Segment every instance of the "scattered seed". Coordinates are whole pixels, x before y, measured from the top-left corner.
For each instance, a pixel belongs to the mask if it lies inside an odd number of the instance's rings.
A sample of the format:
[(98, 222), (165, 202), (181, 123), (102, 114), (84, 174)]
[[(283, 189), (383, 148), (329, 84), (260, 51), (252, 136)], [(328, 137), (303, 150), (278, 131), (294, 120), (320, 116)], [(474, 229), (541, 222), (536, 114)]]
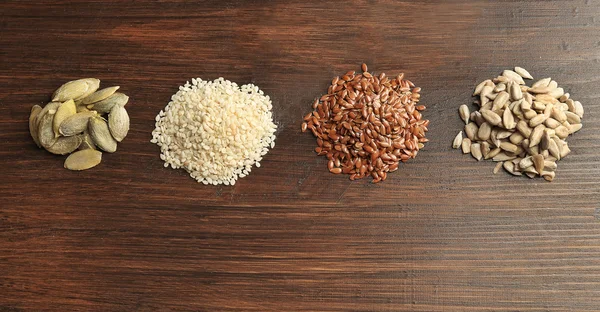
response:
[(463, 104), (459, 108), (459, 113), (462, 120), (467, 124), (469, 123), (469, 116), (470, 114), (468, 106)]
[(462, 143), (463, 137), (463, 133), (461, 130), (455, 137), (452, 146), (455, 150), (456, 149), (460, 148)]

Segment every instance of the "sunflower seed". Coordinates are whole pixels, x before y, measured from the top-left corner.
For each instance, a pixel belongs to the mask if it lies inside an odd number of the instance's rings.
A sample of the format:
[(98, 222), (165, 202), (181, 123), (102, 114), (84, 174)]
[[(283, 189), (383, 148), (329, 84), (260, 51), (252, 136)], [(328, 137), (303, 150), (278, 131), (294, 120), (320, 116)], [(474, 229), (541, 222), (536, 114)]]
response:
[(514, 71), (518, 74), (523, 78), (528, 79), (533, 79), (533, 78), (529, 72), (523, 68), (519, 67), (515, 67)]
[(478, 130), (477, 134), (477, 138), (480, 140), (486, 141), (490, 138), (492, 129), (492, 127), (489, 123), (485, 122), (483, 123), (482, 123)]
[(564, 139), (568, 137), (569, 133), (569, 129), (566, 127), (561, 125), (555, 128), (554, 129), (556, 136), (560, 138), (560, 139)]
[(58, 108), (53, 121), (53, 129), (56, 137), (58, 137), (60, 133), (59, 134), (59, 129), (62, 122), (66, 119), (76, 114), (76, 107), (74, 102), (71, 98), (65, 102), (61, 104)]
[(500, 124), (502, 121), (501, 117), (497, 114), (494, 112), (490, 110), (482, 110), (480, 111), (484, 119), (492, 125), (496, 126)]
[(478, 143), (472, 143), (470, 149), (471, 155), (476, 159), (479, 161), (483, 158), (483, 156), (481, 150), (481, 145)]
[(539, 172), (541, 172), (541, 170), (552, 171), (556, 170), (557, 169), (557, 165), (555, 161), (543, 161), (542, 166), (543, 164), (542, 170), (541, 168)]
[(511, 160), (516, 159), (516, 156), (510, 155), (505, 154), (504, 152), (500, 152), (495, 156), (491, 159), (496, 162), (503, 161), (507, 161)]
[(461, 131), (455, 136), (452, 146), (455, 149), (459, 149), (457, 148), (461, 147), (462, 142), (463, 138), (463, 132)]
[(35, 124), (38, 114), (42, 111), (42, 107), (38, 105), (34, 105), (31, 110), (30, 116), (29, 119), (29, 126), (30, 134), (33, 139), (35, 143), (38, 147), (41, 147), (38, 136), (38, 127), (36, 123)]
[(497, 85), (496, 86), (493, 91), (497, 93), (504, 91), (507, 89), (507, 85), (504, 83), (500, 83)]
[(565, 112), (564, 112), (567, 118), (567, 121), (571, 124), (580, 124), (581, 122), (581, 118), (576, 114), (572, 112), (568, 111), (567, 111)]
[(539, 114), (529, 120), (529, 126), (532, 128), (534, 128), (541, 124), (548, 118), (546, 115), (542, 114)]
[(558, 146), (554, 140), (550, 140), (549, 142), (548, 151), (552, 156), (559, 160), (561, 159), (561, 154)]
[(521, 119), (518, 123), (517, 121), (516, 129), (525, 137), (529, 137), (531, 134), (532, 129), (531, 129), (526, 121), (522, 120)]
[(484, 155), (484, 159), (489, 159), (493, 158), (499, 154), (502, 150), (498, 147), (497, 148), (490, 150), (490, 152), (486, 155)]
[(508, 103), (510, 96), (507, 92), (503, 91), (499, 93), (496, 94), (498, 94), (493, 101), (492, 107), (492, 111), (495, 111), (504, 108), (507, 103)]
[(91, 149), (84, 150), (78, 151), (72, 154), (65, 160), (64, 165), (66, 169), (78, 171), (83, 170), (89, 169), (96, 166), (101, 162), (102, 152)]
[(532, 156), (530, 156), (528, 157), (522, 158), (519, 163), (519, 167), (522, 168), (526, 168), (534, 165), (532, 158)]
[(64, 84), (55, 91), (52, 97), (52, 101), (64, 102), (70, 99), (74, 100), (74, 101), (82, 99), (95, 92), (99, 88), (100, 80), (93, 78), (85, 78), (77, 80), (71, 81)]
[(541, 150), (547, 150), (549, 147), (549, 142), (552, 140), (550, 134), (549, 129), (545, 129), (542, 136), (539, 146)]
[(502, 76), (509, 78), (509, 79), (514, 81), (521, 85), (524, 85), (525, 83), (523, 79), (520, 75), (515, 72), (511, 70), (504, 70), (502, 74)]
[(515, 166), (513, 162), (509, 161), (504, 161), (503, 166), (506, 171), (511, 174), (517, 176), (522, 175), (522, 173), (515, 170)]
[(81, 104), (85, 105), (92, 104), (98, 102), (107, 98), (116, 92), (120, 87), (121, 86), (113, 86), (96, 91), (90, 95), (82, 99)]
[(556, 88), (554, 89), (548, 93), (548, 94), (556, 99), (557, 99), (564, 95), (564, 89), (562, 88)]
[(574, 101), (574, 109), (573, 113), (574, 113), (580, 117), (581, 118), (583, 118), (584, 112), (584, 110), (582, 104), (578, 101)]
[(470, 150), (471, 146), (471, 140), (468, 138), (463, 138), (461, 145), (462, 150), (463, 154), (467, 154), (471, 152)]
[(516, 122), (514, 118), (514, 116), (511, 110), (507, 109), (505, 109), (503, 115), (503, 124), (506, 129), (514, 129), (516, 126)]
[(124, 94), (119, 92), (115, 92), (115, 93), (105, 99), (90, 105), (92, 109), (100, 113), (109, 113), (112, 108), (116, 105), (124, 106), (127, 104), (129, 97)]
[(494, 168), (493, 170), (493, 174), (497, 174), (503, 166), (503, 163), (502, 162), (498, 162)]
[(551, 78), (543, 78), (545, 79), (541, 79), (532, 84), (531, 88), (547, 87), (551, 81)]
[(542, 170), (541, 175), (546, 181), (551, 182), (552, 182), (555, 177), (555, 172), (543, 171)]
[(521, 144), (524, 139), (523, 135), (519, 132), (515, 132), (509, 137), (509, 141), (514, 144), (516, 145)]
[(464, 129), (465, 133), (470, 140), (475, 140), (477, 137), (478, 130), (479, 130), (477, 125), (475, 123), (471, 122), (469, 124), (465, 125)]
[(515, 153), (519, 150), (518, 146), (509, 142), (503, 142), (499, 145), (501, 149), (510, 153)]
[(101, 149), (107, 152), (111, 153), (116, 151), (117, 147), (117, 143), (112, 136), (105, 120), (100, 117), (93, 117), (89, 119), (88, 129), (89, 133), (93, 140), (96, 145)]
[(462, 120), (467, 124), (469, 123), (469, 116), (470, 114), (468, 106), (463, 104), (459, 108), (459, 114)]
[(510, 94), (513, 100), (518, 100), (523, 99), (523, 93), (519, 85), (512, 83), (510, 89)]
[(115, 105), (111, 110), (108, 119), (108, 125), (111, 133), (113, 137), (117, 142), (121, 142), (126, 136), (129, 130), (130, 120), (127, 112), (124, 107), (119, 105)]
[(568, 130), (570, 134), (574, 133), (578, 131), (582, 128), (582, 124), (573, 124), (568, 126)]
[(488, 80), (483, 81), (479, 84), (477, 85), (473, 94), (473, 96), (479, 95), (482, 91), (483, 89), (487, 84), (492, 82), (492, 81), (488, 79)]
[(540, 142), (544, 132), (544, 128), (546, 128), (542, 125), (539, 125), (534, 128), (529, 137), (529, 147), (532, 147), (538, 145)]
[(480, 143), (481, 151), (481, 153), (484, 158), (490, 153), (491, 149), (490, 144), (488, 142), (484, 141)]

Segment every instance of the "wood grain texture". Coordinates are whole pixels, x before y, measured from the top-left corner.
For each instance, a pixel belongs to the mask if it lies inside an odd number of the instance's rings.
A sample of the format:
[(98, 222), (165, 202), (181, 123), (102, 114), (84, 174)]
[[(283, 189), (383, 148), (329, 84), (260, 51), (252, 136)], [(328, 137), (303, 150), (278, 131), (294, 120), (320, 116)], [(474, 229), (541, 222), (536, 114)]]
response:
[[(600, 307), (600, 91), (600, 1), (292, 1), (28, 1), (2, 0), (0, 7), (0, 311), (598, 311)], [(418, 157), (377, 185), (328, 174), (325, 159), (314, 156), (315, 139), (299, 132), (301, 117), (310, 110), (311, 101), (325, 92), (331, 77), (358, 68), (365, 61), (373, 72), (403, 73), (422, 88), (422, 102), (428, 106), (425, 117), (431, 120), (428, 144)], [(584, 129), (568, 140), (574, 153), (560, 163), (554, 183), (491, 174), (494, 164), (475, 160), (449, 148), (461, 124), (456, 107), (470, 102), (473, 85), (513, 66), (526, 67), (536, 78), (551, 77), (585, 105)], [(254, 82), (272, 97), (278, 129), (277, 145), (255, 171), (232, 187), (208, 187), (196, 184), (186, 173), (163, 168), (158, 147), (149, 142), (155, 117), (179, 86), (192, 77), (211, 79), (222, 77), (241, 83)], [(63, 158), (37, 149), (28, 135), (27, 119), (31, 105), (44, 103), (62, 82), (80, 77), (96, 77), (130, 95), (131, 132), (115, 154), (104, 155), (102, 165), (87, 172), (70, 172), (62, 168)]]

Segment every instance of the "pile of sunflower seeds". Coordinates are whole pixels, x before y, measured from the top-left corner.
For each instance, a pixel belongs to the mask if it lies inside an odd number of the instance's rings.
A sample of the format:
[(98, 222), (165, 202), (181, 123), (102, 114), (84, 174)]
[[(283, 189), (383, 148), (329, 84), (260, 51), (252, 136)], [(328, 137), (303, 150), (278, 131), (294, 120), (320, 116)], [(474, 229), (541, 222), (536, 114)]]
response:
[(466, 126), (454, 139), (453, 148), (461, 148), (463, 153), (470, 154), (478, 160), (489, 159), (498, 162), (493, 172), (497, 173), (501, 167), (514, 176), (525, 175), (530, 178), (540, 176), (549, 182), (554, 179), (558, 161), (568, 155), (571, 151), (566, 140), (569, 135), (582, 129), (581, 121), (584, 114), (583, 106), (579, 101), (575, 101), (551, 78), (540, 79), (529, 87), (525, 85), (524, 79), (534, 79), (525, 69), (516, 66), (515, 70), (504, 70), (501, 76), (481, 82), (475, 89), (473, 96), (480, 97), (474, 103), (479, 106), (479, 110), (470, 112), (467, 105), (460, 105), (459, 114)]
[(121, 142), (127, 135), (130, 122), (128, 114), (124, 107), (129, 99), (127, 95), (117, 92), (119, 86), (110, 87), (99, 90), (100, 80), (93, 78), (86, 78), (68, 82), (57, 89), (52, 96), (52, 101), (43, 107), (36, 105), (32, 107), (29, 122), (30, 134), (38, 147), (43, 148), (51, 153), (61, 155), (72, 154), (65, 159), (64, 167), (70, 170), (85, 170), (100, 164), (102, 154), (96, 147), (106, 152), (115, 152), (117, 148), (117, 142)]

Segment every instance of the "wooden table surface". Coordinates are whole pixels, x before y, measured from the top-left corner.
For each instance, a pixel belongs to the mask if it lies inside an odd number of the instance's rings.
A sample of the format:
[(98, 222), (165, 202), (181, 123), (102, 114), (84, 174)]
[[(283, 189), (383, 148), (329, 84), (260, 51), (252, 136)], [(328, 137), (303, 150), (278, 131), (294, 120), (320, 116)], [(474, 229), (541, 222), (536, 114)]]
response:
[[(571, 311), (600, 311), (600, 0), (557, 1), (203, 1), (4, 1), (0, 7), (0, 311)], [(299, 131), (301, 120), (315, 98), (324, 93), (332, 77), (358, 68), (365, 61), (373, 72), (403, 73), (422, 88), (422, 102), (429, 108), (423, 113), (431, 122), (426, 149), (381, 184), (373, 184), (327, 173), (325, 158), (314, 156), (315, 138)], [(526, 67), (536, 78), (552, 77), (586, 107), (583, 129), (568, 140), (573, 153), (560, 162), (555, 182), (491, 174), (494, 163), (477, 161), (449, 148), (461, 125), (456, 107), (471, 100), (473, 85), (514, 66)], [(199, 185), (184, 172), (164, 168), (156, 145), (150, 143), (155, 117), (182, 83), (192, 78), (214, 79), (221, 76), (239, 83), (255, 83), (272, 97), (278, 130), (277, 144), (256, 170), (232, 187)], [(101, 165), (89, 171), (71, 172), (62, 168), (64, 158), (39, 150), (29, 137), (27, 119), (32, 105), (45, 103), (62, 82), (83, 77), (98, 77), (104, 86), (119, 85), (130, 97), (131, 132), (115, 154), (105, 154)]]

